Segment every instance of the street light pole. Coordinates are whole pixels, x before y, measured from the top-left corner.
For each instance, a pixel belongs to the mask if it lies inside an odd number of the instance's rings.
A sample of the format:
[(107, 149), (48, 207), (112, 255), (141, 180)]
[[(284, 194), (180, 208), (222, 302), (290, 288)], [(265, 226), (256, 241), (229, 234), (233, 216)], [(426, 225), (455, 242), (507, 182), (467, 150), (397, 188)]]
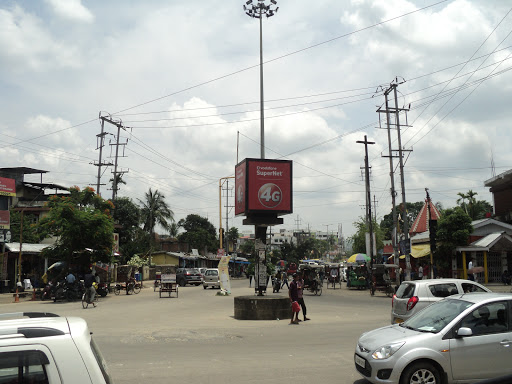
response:
[(253, 4), (253, 0), (248, 0), (243, 6), (244, 10), (248, 16), (259, 19), (260, 31), (260, 121), (260, 155), (261, 159), (265, 159), (265, 151), (264, 128), (264, 97), (263, 74), (263, 57), (262, 34), (262, 20), (263, 16), (270, 17), (274, 15), (278, 11), (279, 7), (273, 9), (271, 8), (277, 4), (277, 0), (271, 0), (269, 5), (265, 4), (265, 0), (257, 0), (257, 4)]
[[(278, 2), (275, 0), (270, 0), (270, 4), (266, 5), (265, 0), (255, 0), (254, 5), (252, 0), (247, 0), (243, 6), (245, 13), (250, 17), (259, 19), (260, 29), (260, 121), (260, 155), (261, 159), (265, 159), (264, 123), (264, 101), (263, 78), (263, 57), (262, 34), (262, 20), (263, 16), (270, 17), (276, 13), (279, 7), (273, 8)], [(256, 266), (258, 267), (258, 272), (255, 276), (256, 280), (255, 282), (258, 289), (258, 296), (263, 296), (263, 286), (268, 282), (260, 283), (260, 277), (259, 268), (266, 268), (266, 250), (265, 250), (267, 239), (267, 225), (255, 225), (255, 245), (261, 246), (263, 249), (257, 249), (258, 255), (262, 252), (265, 257), (259, 256), (260, 261)]]

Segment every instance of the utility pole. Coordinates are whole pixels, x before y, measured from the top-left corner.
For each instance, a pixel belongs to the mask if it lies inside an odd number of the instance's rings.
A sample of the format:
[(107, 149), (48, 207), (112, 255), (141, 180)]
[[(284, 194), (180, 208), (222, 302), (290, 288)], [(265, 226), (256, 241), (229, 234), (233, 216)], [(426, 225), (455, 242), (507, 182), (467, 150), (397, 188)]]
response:
[(112, 200), (115, 200), (117, 196), (119, 176), (117, 175), (122, 175), (128, 171), (118, 171), (119, 146), (123, 146), (123, 152), (122, 157), (124, 157), (124, 146), (127, 144), (128, 140), (124, 143), (120, 143), (120, 137), (121, 129), (125, 129), (120, 120), (115, 120), (110, 117), (104, 116), (99, 115), (102, 122), (102, 131), (99, 136), (100, 159), (98, 164), (94, 164), (99, 167), (98, 170), (97, 193), (99, 194), (101, 171), (101, 165), (112, 165), (112, 163), (102, 163), (101, 160), (104, 136), (106, 135), (104, 132), (104, 123), (107, 122), (117, 127), (117, 135), (115, 144), (110, 143), (110, 147), (114, 146), (116, 147), (115, 156), (113, 177), (112, 194)]
[[(399, 114), (403, 111), (407, 112), (408, 109), (398, 107), (397, 92), (398, 83), (393, 83), (384, 91), (385, 101), (385, 109), (378, 108), (377, 112), (386, 114), (386, 121), (388, 137), (388, 155), (383, 157), (389, 157), (389, 161), (391, 186), (390, 191), (392, 199), (392, 207), (393, 225), (392, 242), (394, 254), (394, 260), (395, 264), (399, 265), (399, 257), (400, 251), (398, 235), (399, 233), (399, 226), (396, 209), (396, 199), (397, 193), (395, 188), (394, 175), (394, 171), (393, 157), (398, 157), (399, 159), (402, 194), (402, 205), (404, 208), (403, 216), (404, 222), (403, 232), (404, 236), (401, 240), (406, 257), (406, 263), (407, 279), (410, 279), (410, 259), (407, 245), (409, 228), (407, 214), (405, 194), (405, 187), (403, 165), (403, 152), (409, 152), (412, 150), (406, 150), (402, 148), (401, 141)], [(392, 149), (391, 126), (392, 126), (390, 113), (395, 114), (395, 125), (397, 130), (398, 146), (398, 150)], [(394, 94), (395, 104), (394, 108), (389, 106), (389, 96), (392, 91)], [(397, 273), (396, 280), (397, 286), (400, 282), (400, 277)], [(393, 152), (398, 152), (398, 155), (393, 155)]]
[(404, 237), (402, 241), (404, 242), (404, 246), (406, 250), (405, 254), (406, 258), (406, 279), (410, 280), (411, 269), (410, 258), (410, 247), (408, 246), (409, 238), (409, 226), (408, 222), (406, 201), (405, 188), (404, 166), (403, 161), (403, 152), (401, 140), (401, 131), (400, 122), (399, 118), (400, 112), (398, 105), (397, 92), (397, 85), (396, 82), (393, 86), (395, 102), (395, 108), (397, 131), (398, 142), (399, 150), (400, 177), (401, 183), (402, 194), (403, 216), (403, 233)]
[(428, 188), (425, 188), (427, 201), (428, 215), (428, 220), (427, 218), (429, 232), (430, 246), (430, 266), (429, 270), (430, 278), (434, 278), (433, 267), (434, 266), (433, 261), (433, 253), (436, 249), (436, 240), (437, 220), (432, 220), (431, 207), (431, 199), (429, 195)]
[[(222, 187), (227, 180), (229, 179), (233, 179), (235, 177), (225, 177), (219, 179), (219, 249), (223, 249), (223, 240), (224, 230), (222, 224)], [(226, 215), (227, 217), (227, 212), (228, 204), (226, 201)], [(227, 218), (226, 219), (226, 228), (228, 224)], [(227, 245), (226, 247), (226, 252), (227, 250)]]
[(374, 255), (373, 232), (373, 223), (371, 209), (371, 203), (370, 180), (369, 172), (368, 153), (368, 145), (376, 144), (373, 142), (368, 142), (366, 134), (364, 137), (364, 141), (356, 141), (356, 143), (360, 143), (365, 145), (365, 177), (366, 195), (367, 215), (367, 219), (370, 239), (369, 240), (369, 251), (371, 260), (370, 267), (371, 272), (373, 267), (374, 261)]
[(101, 128), (101, 133), (97, 135), (97, 148), (95, 149), (99, 149), (99, 158), (98, 163), (94, 163), (94, 165), (98, 167), (98, 171), (96, 189), (96, 193), (101, 196), (100, 191), (100, 189), (101, 185), (105, 185), (106, 184), (101, 184), (101, 174), (102, 174), (101, 170), (102, 166), (109, 166), (113, 164), (111, 163), (103, 163), (102, 160), (102, 155), (104, 144), (104, 138), (108, 134), (104, 132), (104, 124), (105, 120), (102, 117), (100, 112)]
[(377, 207), (376, 203), (377, 205), (376, 201), (376, 197), (374, 194), (374, 219), (376, 223), (377, 221), (377, 212), (376, 205)]

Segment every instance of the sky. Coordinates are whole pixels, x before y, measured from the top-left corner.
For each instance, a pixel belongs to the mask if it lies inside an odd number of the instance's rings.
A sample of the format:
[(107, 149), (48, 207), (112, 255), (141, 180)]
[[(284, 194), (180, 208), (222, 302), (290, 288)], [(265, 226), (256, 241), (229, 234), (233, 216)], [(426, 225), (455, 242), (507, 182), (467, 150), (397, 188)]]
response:
[[(398, 108), (409, 110), (399, 115), (406, 199), (410, 202), (424, 201), (427, 187), (433, 201), (447, 208), (456, 206), (459, 192), (476, 191), (478, 199), (493, 202), (485, 181), (512, 168), (510, 117), (512, 94), (512, 15), (510, 2), (497, 0), (410, 1), (330, 0), (277, 0), (279, 9), (273, 17), (262, 19), (265, 116), (265, 158), (293, 160), (293, 213), (282, 217), (285, 224), (272, 228), (340, 232), (347, 238), (356, 232), (353, 223), (365, 216), (364, 145), (356, 143), (366, 138), (376, 144), (368, 145), (372, 209), (379, 222), (391, 209), (389, 148), (386, 115), (376, 111), (385, 107), (384, 91), (396, 83)], [(219, 228), (219, 179), (234, 176), (234, 165), (246, 158), (260, 158), (260, 132), (259, 21), (245, 14), (242, 1), (175, 0), (171, 1), (72, 0), (6, 1), (0, 2), (0, 167), (30, 167), (47, 171), (42, 181), (67, 186), (97, 186), (99, 154), (97, 136), (101, 131), (100, 115), (122, 122), (118, 163), (126, 185), (120, 185), (118, 197), (128, 197), (137, 203), (150, 188), (163, 194), (177, 221), (191, 214), (201, 215)], [(243, 233), (254, 233), (253, 227), (242, 225), (243, 217), (234, 217), (234, 193), (222, 194), (222, 226), (236, 227)], [(107, 123), (102, 162), (114, 162), (117, 127)], [(102, 167), (100, 194), (107, 199), (112, 196), (110, 182), (114, 168)], [(397, 202), (401, 202), (401, 182), (397, 157), (392, 158)], [(399, 148), (396, 121), (392, 116), (390, 133), (394, 155)], [(40, 175), (26, 176), (26, 181), (40, 181)], [(235, 184), (230, 178), (223, 188), (231, 189)], [(392, 91), (388, 106), (396, 107)]]

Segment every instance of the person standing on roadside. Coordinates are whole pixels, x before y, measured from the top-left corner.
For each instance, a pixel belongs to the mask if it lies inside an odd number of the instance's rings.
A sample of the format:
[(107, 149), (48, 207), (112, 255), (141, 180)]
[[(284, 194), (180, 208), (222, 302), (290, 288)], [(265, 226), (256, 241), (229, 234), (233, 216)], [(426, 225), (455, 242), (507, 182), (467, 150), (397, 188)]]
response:
[(471, 259), (470, 260), (468, 264), (468, 280), (475, 281), (475, 278), (473, 272), (473, 263)]
[(84, 279), (84, 286), (86, 290), (86, 292), (88, 292), (89, 299), (88, 304), (92, 303), (95, 308), (96, 305), (94, 301), (96, 292), (96, 291), (93, 285), (93, 282), (95, 282), (95, 278), (92, 272), (92, 270), (90, 270), (85, 274)]
[[(293, 280), (289, 285), (289, 297), (290, 301), (292, 304), (292, 312), (290, 324), (299, 324), (299, 322), (298, 315), (299, 311), (296, 311), (296, 306), (298, 306), (298, 299), (299, 301), (298, 293), (298, 289), (297, 284), (298, 276), (295, 272), (293, 275)], [(295, 307), (294, 303), (296, 303)]]
[(301, 306), (303, 315), (304, 321), (310, 320), (310, 319), (306, 317), (307, 309), (304, 300), (303, 295), (304, 281), (301, 274), (298, 274), (297, 284), (298, 296), (298, 302)]

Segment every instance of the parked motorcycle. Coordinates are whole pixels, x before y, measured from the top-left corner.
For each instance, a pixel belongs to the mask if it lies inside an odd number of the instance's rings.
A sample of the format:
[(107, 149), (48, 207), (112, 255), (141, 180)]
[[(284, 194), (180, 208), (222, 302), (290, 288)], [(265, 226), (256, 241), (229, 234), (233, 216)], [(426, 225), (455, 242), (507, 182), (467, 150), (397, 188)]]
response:
[(63, 294), (66, 299), (66, 300), (71, 301), (80, 300), (85, 290), (83, 286), (83, 283), (79, 281), (74, 281), (76, 282), (72, 283), (63, 282)]
[(45, 300), (49, 300), (53, 298), (55, 294), (55, 288), (54, 284), (50, 281), (49, 281), (44, 288), (41, 295), (41, 300), (43, 301)]
[(99, 283), (96, 289), (96, 293), (103, 297), (107, 296), (107, 295), (109, 291), (109, 284), (105, 283)]
[(65, 296), (64, 285), (63, 281), (58, 281), (54, 287), (54, 290), (52, 298), (54, 302), (57, 302), (59, 300), (64, 300)]

